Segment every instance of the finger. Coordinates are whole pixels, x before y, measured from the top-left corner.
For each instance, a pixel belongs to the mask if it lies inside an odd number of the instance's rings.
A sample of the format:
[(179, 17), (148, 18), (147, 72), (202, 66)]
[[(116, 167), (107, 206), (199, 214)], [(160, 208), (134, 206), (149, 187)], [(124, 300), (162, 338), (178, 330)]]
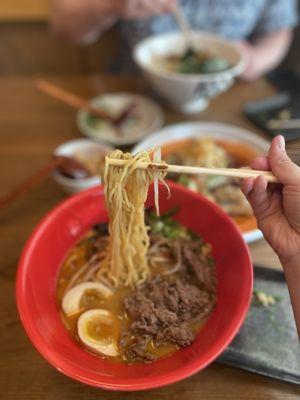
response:
[(270, 170), (270, 166), (268, 158), (268, 156), (257, 156), (251, 163), (251, 168), (258, 170)]
[(259, 175), (254, 181), (254, 183), (251, 195), (255, 197), (260, 196), (263, 194), (266, 194), (266, 191), (268, 183), (266, 178), (262, 175)]
[(161, 12), (172, 12), (176, 6), (176, 1), (174, 0), (159, 0), (158, 4), (159, 2), (158, 8), (159, 8)]
[(174, 10), (176, 4), (176, 0), (155, 0), (157, 1), (149, 0), (145, 0), (139, 1), (135, 0), (135, 1), (130, 0), (125, 3), (122, 14), (124, 18), (129, 19), (140, 18), (142, 19), (147, 18), (164, 13), (168, 13)]
[(285, 149), (285, 144), (284, 137), (278, 134), (273, 140), (270, 147), (269, 154), (269, 162), (272, 170), (275, 175), (282, 184), (287, 185), (295, 185), (300, 184), (300, 168), (295, 164), (292, 161), (288, 156)]
[(152, 2), (148, 0), (148, 1), (143, 0), (141, 1), (133, 0), (129, 0), (125, 2), (124, 1), (123, 12), (123, 17), (130, 20), (133, 19), (144, 19), (154, 15), (158, 13)]
[(248, 196), (248, 199), (253, 209), (254, 213), (257, 217), (262, 216), (266, 213), (270, 205), (270, 195), (267, 189), (268, 182), (264, 176), (260, 176), (254, 180), (253, 188)]
[(244, 178), (241, 184), (241, 189), (245, 196), (248, 196), (251, 191), (252, 191), (254, 184), (254, 178)]
[(149, 15), (155, 15), (163, 13), (167, 13), (171, 11), (172, 11), (172, 2), (164, 0), (160, 0), (152, 1), (154, 0), (149, 0), (145, 2), (144, 3), (144, 13), (148, 14)]

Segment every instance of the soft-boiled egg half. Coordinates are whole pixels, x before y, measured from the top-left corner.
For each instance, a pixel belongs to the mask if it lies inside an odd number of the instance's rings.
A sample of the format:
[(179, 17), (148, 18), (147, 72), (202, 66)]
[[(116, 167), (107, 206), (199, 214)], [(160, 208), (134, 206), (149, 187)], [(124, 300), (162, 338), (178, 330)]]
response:
[(108, 310), (102, 309), (92, 309), (85, 312), (79, 317), (77, 325), (78, 335), (80, 339), (86, 347), (92, 351), (102, 355), (113, 357), (119, 355), (118, 343), (119, 331), (119, 327), (118, 320)]
[[(92, 351), (99, 354), (113, 357), (119, 354), (118, 344), (119, 334), (119, 323), (117, 318), (112, 313), (107, 310), (99, 308), (93, 308), (81, 314), (77, 322), (77, 329), (78, 337), (85, 346)], [(104, 299), (108, 299), (113, 293), (113, 291), (103, 284), (99, 282), (85, 282), (75, 286), (66, 293), (62, 302), (62, 309), (66, 316), (74, 316), (82, 311), (81, 301), (85, 295), (96, 291), (97, 296)]]
[(113, 294), (112, 290), (103, 284), (99, 282), (85, 282), (75, 286), (66, 293), (63, 299), (62, 303), (62, 307), (63, 311), (67, 316), (71, 316), (81, 311), (81, 307), (80, 303), (82, 298), (87, 292), (92, 291), (96, 291), (99, 295), (105, 299), (109, 298)]

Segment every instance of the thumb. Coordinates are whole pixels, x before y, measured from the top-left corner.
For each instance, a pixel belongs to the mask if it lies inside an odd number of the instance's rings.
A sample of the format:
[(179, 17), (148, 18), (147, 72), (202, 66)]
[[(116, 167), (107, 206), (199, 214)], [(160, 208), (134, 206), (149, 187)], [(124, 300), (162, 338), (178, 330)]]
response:
[(294, 163), (292, 161), (287, 154), (285, 148), (285, 141), (283, 136), (279, 135), (273, 139), (269, 151), (269, 161), (271, 169), (274, 174), (283, 185), (295, 185), (300, 184), (300, 168)]

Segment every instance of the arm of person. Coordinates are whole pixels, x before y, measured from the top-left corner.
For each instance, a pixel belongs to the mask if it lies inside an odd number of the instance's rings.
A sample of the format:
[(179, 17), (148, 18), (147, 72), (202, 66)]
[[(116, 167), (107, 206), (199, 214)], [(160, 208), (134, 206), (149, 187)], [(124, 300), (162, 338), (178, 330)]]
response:
[(256, 217), (259, 229), (263, 232), (264, 236), (278, 256), (284, 269), (287, 284), (289, 291), (299, 337), (300, 337), (300, 167), (293, 163), (286, 153), (284, 140), (283, 136), (278, 136), (272, 141), (269, 152), (267, 157), (263, 156), (255, 159), (252, 164), (252, 168), (260, 170), (271, 170), (282, 185), (269, 185), (265, 178), (261, 176), (255, 179), (251, 178), (245, 179), (242, 184), (242, 189), (252, 207), (254, 213)]
[(293, 35), (293, 31), (290, 29), (284, 29), (266, 35), (253, 44), (247, 41), (240, 42), (239, 45), (246, 57), (246, 68), (241, 77), (243, 79), (248, 81), (255, 80), (267, 72), (279, 65), (286, 55), (291, 43)]
[(281, 260), (285, 272), (285, 276), (290, 296), (296, 323), (299, 337), (300, 339), (300, 257), (296, 257), (295, 259), (285, 260)]
[(79, 43), (86, 44), (94, 42), (120, 18), (129, 19), (141, 19), (150, 17), (161, 14), (170, 12), (174, 6), (176, 0), (53, 0), (53, 10), (51, 22), (51, 28), (54, 33), (74, 42)]
[(297, 25), (298, 19), (297, 4), (297, 0), (266, 0), (259, 19), (252, 33), (252, 40), (240, 44), (245, 51), (248, 62), (248, 65), (242, 77), (246, 80), (253, 80), (276, 67), (284, 58), (289, 48), (293, 34), (293, 28)]

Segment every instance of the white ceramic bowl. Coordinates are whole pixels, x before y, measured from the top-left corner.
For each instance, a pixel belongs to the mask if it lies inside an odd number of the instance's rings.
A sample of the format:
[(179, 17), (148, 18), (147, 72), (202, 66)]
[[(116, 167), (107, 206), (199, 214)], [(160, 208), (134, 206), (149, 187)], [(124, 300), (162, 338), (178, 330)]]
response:
[[(78, 152), (89, 155), (97, 153), (100, 155), (112, 151), (112, 147), (86, 139), (77, 139), (66, 142), (58, 147), (54, 151), (54, 155), (58, 155), (71, 156)], [(88, 178), (80, 179), (74, 179), (68, 178), (55, 171), (53, 174), (53, 178), (64, 191), (68, 194), (73, 194), (98, 185), (101, 184), (101, 178), (97, 176), (93, 176)]]
[(232, 43), (214, 35), (202, 32), (193, 32), (192, 37), (194, 49), (208, 51), (213, 55), (227, 59), (232, 67), (224, 71), (210, 74), (184, 74), (171, 72), (157, 65), (154, 61), (157, 57), (161, 57), (173, 54), (183, 54), (185, 47), (184, 40), (180, 32), (157, 35), (143, 40), (136, 45), (133, 51), (133, 58), (155, 90), (174, 107), (185, 113), (196, 113), (204, 109), (207, 105), (210, 99), (229, 88), (233, 83), (235, 78), (244, 70), (245, 64), (243, 53)]
[[(244, 143), (255, 150), (259, 153), (263, 154), (267, 153), (269, 146), (269, 142), (252, 132), (239, 127), (227, 124), (208, 122), (185, 122), (167, 126), (151, 135), (134, 147), (133, 153), (152, 148), (156, 146), (161, 146), (168, 143), (189, 138), (211, 137), (221, 139), (224, 141), (231, 141)], [(243, 233), (244, 240), (248, 243), (258, 240), (262, 237), (262, 232), (257, 229)]]

